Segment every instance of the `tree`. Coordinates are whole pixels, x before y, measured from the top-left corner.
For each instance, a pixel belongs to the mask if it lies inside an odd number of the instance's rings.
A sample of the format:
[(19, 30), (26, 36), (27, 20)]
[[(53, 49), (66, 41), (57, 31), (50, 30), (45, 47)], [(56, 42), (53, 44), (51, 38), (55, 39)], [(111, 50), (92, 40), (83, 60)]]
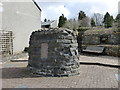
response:
[(113, 16), (109, 16), (111, 15), (107, 12), (104, 17), (104, 21), (103, 21), (105, 28), (107, 28), (112, 27), (113, 21)]
[(91, 22), (91, 26), (94, 27), (96, 26), (95, 23), (94, 19), (92, 17)]
[(93, 18), (96, 24), (96, 26), (102, 26), (103, 24), (103, 18), (104, 18), (102, 14), (98, 13), (94, 13)]
[(111, 23), (113, 23), (115, 21), (113, 17), (112, 15), (110, 21), (111, 19)]
[(118, 14), (115, 19), (116, 21), (120, 21), (120, 14)]
[(47, 22), (47, 19), (45, 17), (44, 22)]
[(86, 16), (85, 12), (81, 11), (80, 11), (78, 16), (78, 20), (81, 20), (86, 17)]
[(115, 19), (117, 25), (115, 26), (117, 26), (119, 31), (120, 31), (120, 14), (118, 14)]
[(91, 26), (90, 23), (90, 18), (86, 16), (85, 12), (81, 11), (80, 10), (78, 17), (78, 27), (87, 27)]
[(50, 21), (50, 19), (47, 20)]
[(69, 29), (74, 30), (78, 29), (78, 25), (79, 27), (78, 22), (78, 21), (74, 19), (71, 19), (67, 20), (67, 21), (64, 26), (64, 27)]
[(91, 22), (90, 18), (86, 16), (86, 17), (79, 21), (81, 27), (90, 27), (91, 26)]
[(65, 18), (63, 13), (59, 18), (58, 28), (59, 27), (63, 27), (65, 24), (67, 20), (66, 16)]

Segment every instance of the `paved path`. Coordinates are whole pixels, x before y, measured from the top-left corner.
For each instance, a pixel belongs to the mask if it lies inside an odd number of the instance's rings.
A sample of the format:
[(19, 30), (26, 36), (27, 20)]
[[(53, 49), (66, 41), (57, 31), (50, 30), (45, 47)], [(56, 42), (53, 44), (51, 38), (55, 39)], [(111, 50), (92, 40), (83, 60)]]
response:
[[(118, 68), (114, 68), (101, 66), (95, 65), (85, 65), (81, 64), (80, 67), (80, 75), (68, 77), (35, 77), (26, 69), (27, 63), (26, 61), (25, 63), (23, 59), (19, 59), (19, 62), (8, 62), (3, 64), (2, 71), (3, 71), (2, 76), (3, 74), (2, 81), (2, 87), (5, 88), (118, 88), (118, 81), (116, 76), (118, 73)], [(102, 56), (89, 56), (81, 55), (80, 58), (81, 56), (80, 60), (86, 62), (89, 60), (89, 61), (93, 61), (110, 64), (118, 64), (118, 59), (116, 57)], [(23, 58), (26, 59), (28, 58)]]
[(111, 56), (102, 56), (98, 55), (100, 56), (90, 55), (81, 55), (80, 58), (81, 58), (80, 62), (85, 62), (98, 63), (104, 64), (115, 65), (120, 65), (120, 63), (118, 63), (118, 58), (120, 61), (120, 58)]

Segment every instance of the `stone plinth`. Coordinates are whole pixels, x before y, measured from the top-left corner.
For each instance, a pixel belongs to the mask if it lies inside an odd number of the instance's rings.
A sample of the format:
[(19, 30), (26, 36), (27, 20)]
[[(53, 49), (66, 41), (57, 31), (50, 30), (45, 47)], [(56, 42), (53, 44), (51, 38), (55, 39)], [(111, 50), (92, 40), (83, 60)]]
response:
[(29, 47), (29, 59), (28, 66), (32, 71), (34, 73), (41, 75), (59, 76), (68, 76), (75, 75), (79, 74), (79, 66), (80, 68), (79, 60), (78, 47), (76, 34), (71, 30), (65, 29), (61, 29), (55, 28), (57, 29), (42, 30), (33, 32), (30, 38)]

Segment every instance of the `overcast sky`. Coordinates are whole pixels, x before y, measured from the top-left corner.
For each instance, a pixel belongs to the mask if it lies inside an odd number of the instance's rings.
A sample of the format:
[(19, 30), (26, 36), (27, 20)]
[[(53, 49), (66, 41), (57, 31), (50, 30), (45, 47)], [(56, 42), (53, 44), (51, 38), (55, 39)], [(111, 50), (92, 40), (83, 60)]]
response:
[(68, 18), (70, 19), (71, 18), (77, 18), (78, 16), (79, 11), (81, 11), (81, 10), (85, 12), (87, 15), (87, 16), (91, 17), (94, 13), (100, 13), (104, 15), (107, 11), (108, 12), (115, 17), (116, 17), (116, 16), (118, 12), (118, 4), (119, 0), (43, 0), (45, 1), (41, 0), (35, 0), (38, 4), (42, 10), (42, 21), (46, 18), (52, 20), (58, 20), (60, 15), (63, 14)]

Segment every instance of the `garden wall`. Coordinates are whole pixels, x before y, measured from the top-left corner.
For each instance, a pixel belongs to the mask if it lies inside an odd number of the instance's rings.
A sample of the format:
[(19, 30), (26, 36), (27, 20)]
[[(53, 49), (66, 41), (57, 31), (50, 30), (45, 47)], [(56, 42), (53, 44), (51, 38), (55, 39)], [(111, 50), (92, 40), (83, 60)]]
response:
[(93, 30), (89, 30), (82, 32), (84, 31), (80, 32), (79, 31), (78, 38), (81, 36), (82, 39), (78, 39), (79, 46), (82, 46), (83, 50), (86, 46), (92, 45), (99, 46), (103, 46), (105, 47), (104, 54), (115, 56), (120, 56), (120, 46), (119, 48), (120, 42), (120, 32), (119, 32), (114, 29), (110, 28), (111, 29), (103, 29), (97, 30), (99, 29)]

